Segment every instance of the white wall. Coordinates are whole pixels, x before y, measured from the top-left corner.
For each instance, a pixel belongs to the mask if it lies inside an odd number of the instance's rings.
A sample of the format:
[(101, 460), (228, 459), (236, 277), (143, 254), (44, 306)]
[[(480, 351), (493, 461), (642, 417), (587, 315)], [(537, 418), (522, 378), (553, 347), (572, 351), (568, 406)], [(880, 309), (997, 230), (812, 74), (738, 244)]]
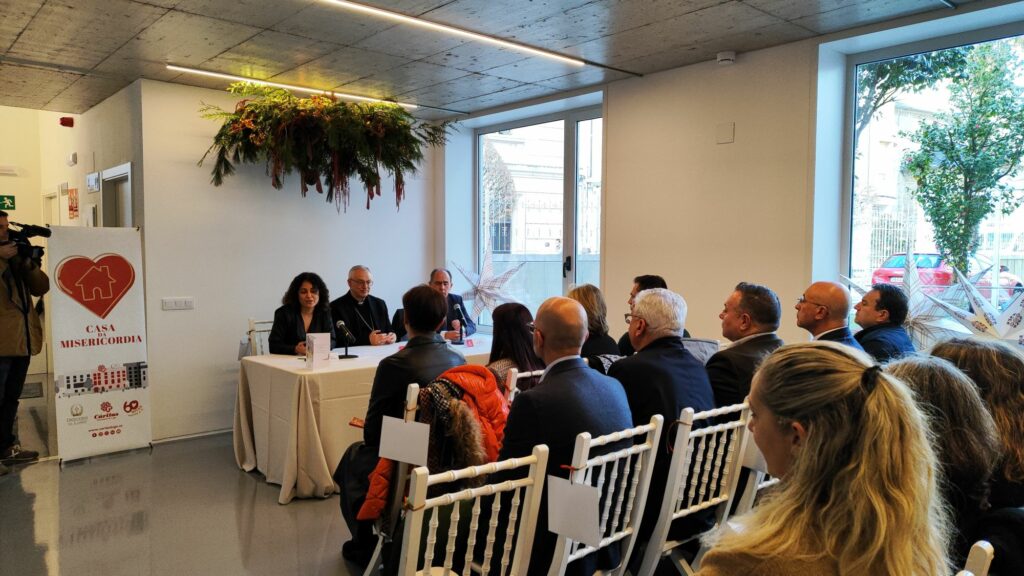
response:
[[(810, 281), (813, 196), (813, 79), (816, 73), (816, 43), (802, 42), (740, 55), (732, 67), (706, 63), (608, 85), (605, 100), (606, 159), (602, 285), (609, 301), (610, 319), (622, 318), (633, 276), (658, 273), (666, 278), (670, 288), (684, 295), (689, 305), (688, 328), (695, 337), (721, 338), (718, 314), (737, 281), (750, 281), (768, 285), (779, 294), (783, 308), (781, 336), (789, 342), (807, 338), (805, 332), (795, 327), (793, 303)], [(716, 126), (735, 122), (735, 143), (716, 144)], [(612, 332), (625, 331), (619, 320)]]
[[(333, 299), (347, 292), (347, 269), (358, 262), (370, 266), (374, 273), (373, 293), (386, 299), (392, 311), (399, 306), (402, 292), (425, 279), (434, 259), (435, 204), (429, 175), (423, 172), (407, 179), (406, 198), (396, 212), (391, 178), (384, 181), (383, 194), (366, 211), (364, 191), (358, 181), (352, 181), (352, 202), (347, 212), (339, 213), (314, 191), (302, 199), (296, 178), (285, 179), (283, 190), (273, 190), (262, 166), (243, 166), (219, 188), (210, 184), (212, 161), (199, 168), (196, 164), (211, 143), (219, 123), (201, 118), (198, 111), (204, 102), (231, 109), (238, 99), (222, 92), (142, 80), (141, 91), (145, 192), (144, 233), (149, 362), (154, 406), (154, 437), (158, 439), (229, 428), (238, 376), (237, 348), (248, 318), (270, 319), (291, 279), (300, 271), (315, 271), (325, 278)], [(195, 311), (161, 311), (161, 297), (188, 296), (196, 299)], [(422, 165), (431, 166), (429, 154)]]

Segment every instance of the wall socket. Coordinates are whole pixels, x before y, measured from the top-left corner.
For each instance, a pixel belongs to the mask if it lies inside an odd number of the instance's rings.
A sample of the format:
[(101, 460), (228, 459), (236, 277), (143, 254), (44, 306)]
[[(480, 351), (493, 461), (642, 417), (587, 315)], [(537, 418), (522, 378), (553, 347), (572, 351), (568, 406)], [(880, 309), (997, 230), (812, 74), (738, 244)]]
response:
[(195, 308), (194, 297), (174, 297), (172, 298), (162, 298), (161, 305), (162, 310), (191, 310)]

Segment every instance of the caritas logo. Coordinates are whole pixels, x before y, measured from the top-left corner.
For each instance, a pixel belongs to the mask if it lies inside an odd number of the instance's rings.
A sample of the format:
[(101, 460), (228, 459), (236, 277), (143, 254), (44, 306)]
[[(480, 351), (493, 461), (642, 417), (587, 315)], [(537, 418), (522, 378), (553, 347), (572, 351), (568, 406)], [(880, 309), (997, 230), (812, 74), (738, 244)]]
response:
[(132, 400), (124, 402), (123, 406), (123, 410), (126, 415), (131, 416), (135, 416), (139, 414), (143, 411), (143, 407), (138, 400)]
[(115, 418), (120, 414), (115, 412), (112, 404), (108, 401), (101, 402), (100, 408), (103, 413), (94, 415), (94, 420), (105, 420)]

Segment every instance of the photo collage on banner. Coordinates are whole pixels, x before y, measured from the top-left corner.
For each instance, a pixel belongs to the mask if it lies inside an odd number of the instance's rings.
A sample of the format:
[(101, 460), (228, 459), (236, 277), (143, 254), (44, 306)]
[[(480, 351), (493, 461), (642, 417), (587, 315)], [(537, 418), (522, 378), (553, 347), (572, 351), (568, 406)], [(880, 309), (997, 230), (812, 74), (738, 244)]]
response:
[(146, 446), (152, 441), (147, 368), (145, 307), (142, 274), (141, 233), (133, 228), (54, 227), (48, 250), (51, 286), (51, 319), (59, 451), (63, 460), (70, 460)]

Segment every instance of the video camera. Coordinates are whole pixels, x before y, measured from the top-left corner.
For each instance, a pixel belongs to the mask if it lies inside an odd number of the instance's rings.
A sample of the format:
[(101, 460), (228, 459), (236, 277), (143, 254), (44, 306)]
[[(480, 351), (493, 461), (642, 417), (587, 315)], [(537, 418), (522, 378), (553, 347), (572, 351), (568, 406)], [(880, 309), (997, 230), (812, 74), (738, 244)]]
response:
[(9, 224), (17, 229), (11, 228), (8, 232), (8, 238), (16, 245), (18, 256), (22, 258), (31, 260), (40, 266), (44, 251), (43, 247), (34, 246), (29, 242), (29, 238), (36, 237), (40, 237), (49, 238), (53, 231), (46, 227), (27, 224), (23, 224), (11, 221)]

